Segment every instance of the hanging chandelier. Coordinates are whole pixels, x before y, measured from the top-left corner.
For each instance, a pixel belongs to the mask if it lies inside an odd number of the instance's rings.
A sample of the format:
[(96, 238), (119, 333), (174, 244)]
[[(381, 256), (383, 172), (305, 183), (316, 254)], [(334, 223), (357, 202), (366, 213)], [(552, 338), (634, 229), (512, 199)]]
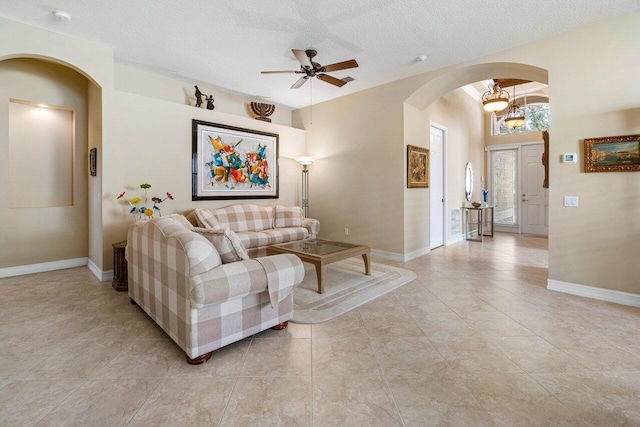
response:
[(505, 121), (504, 122), (505, 126), (512, 128), (517, 128), (521, 126), (525, 123), (525, 113), (523, 109), (520, 109), (520, 105), (516, 101), (515, 84), (513, 88), (514, 89), (513, 100), (510, 107), (508, 112), (505, 117)]
[(506, 91), (502, 90), (500, 86), (496, 83), (488, 85), (488, 91), (483, 94), (482, 97), (483, 107), (485, 111), (492, 112), (496, 112), (501, 111), (508, 107), (509, 103), (508, 94)]

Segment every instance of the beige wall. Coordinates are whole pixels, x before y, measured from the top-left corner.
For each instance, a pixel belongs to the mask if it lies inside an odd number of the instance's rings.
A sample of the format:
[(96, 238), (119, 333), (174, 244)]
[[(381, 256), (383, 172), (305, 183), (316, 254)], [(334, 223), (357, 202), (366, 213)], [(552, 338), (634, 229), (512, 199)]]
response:
[[(87, 185), (85, 177), (87, 173), (87, 79), (67, 67), (32, 59), (11, 59), (0, 62), (0, 162), (0, 187), (25, 192), (30, 191), (23, 185), (39, 171), (28, 168), (23, 169), (25, 180), (10, 181), (9, 175), (11, 156), (9, 152), (9, 98), (67, 108), (74, 111), (75, 125), (73, 131), (75, 138), (73, 150), (68, 152), (67, 165), (73, 171), (60, 171), (60, 178), (73, 193), (47, 207), (33, 207), (38, 201), (21, 199), (20, 207), (12, 207), (8, 190), (0, 200), (0, 234), (4, 243), (0, 246), (0, 268), (86, 257), (88, 241), (87, 210)], [(43, 182), (41, 188), (43, 201), (47, 199), (47, 183)], [(38, 122), (32, 122), (32, 132), (38, 132)], [(36, 156), (44, 152), (34, 150), (32, 155)], [(42, 110), (45, 115), (56, 110)]]
[[(185, 213), (200, 207), (214, 208), (236, 203), (254, 203), (262, 205), (299, 205), (300, 167), (294, 159), (304, 153), (305, 136), (303, 131), (289, 127), (204, 109), (197, 109), (192, 106), (170, 102), (124, 92), (116, 91), (114, 101), (114, 121), (119, 124), (111, 135), (112, 140), (119, 142), (113, 146), (114, 163), (103, 166), (111, 171), (112, 178), (103, 183), (103, 202), (104, 252), (109, 252), (112, 243), (126, 240), (126, 231), (132, 219), (127, 205), (115, 199), (124, 189), (130, 194), (139, 194), (139, 184), (148, 183), (152, 185), (149, 196), (160, 196), (167, 192), (171, 193), (175, 199), (165, 201), (161, 206), (163, 215), (174, 213)], [(191, 201), (191, 192), (192, 119), (207, 121), (279, 134), (279, 199)], [(112, 269), (112, 259), (106, 258), (105, 269)]]
[[(136, 94), (180, 104), (194, 106), (196, 102), (194, 92), (196, 83), (182, 81), (178, 79), (162, 76), (120, 64), (115, 65), (115, 90)], [(242, 117), (255, 117), (247, 105), (252, 101), (257, 102), (270, 103), (269, 101), (235, 94), (216, 88), (212, 88), (200, 83), (198, 88), (207, 95), (213, 95), (215, 111), (226, 113)], [(291, 126), (291, 109), (277, 104), (275, 111), (270, 117), (273, 123)], [(203, 102), (201, 109), (205, 109), (206, 102)]]
[[(292, 119), (294, 126), (304, 128), (307, 136), (306, 143), (307, 154), (318, 160), (309, 168), (310, 194), (310, 216), (319, 219), (322, 225), (321, 234), (323, 238), (366, 244), (379, 250), (395, 253), (404, 253), (404, 224), (403, 189), (406, 181), (403, 173), (406, 153), (398, 147), (403, 147), (403, 111), (387, 104), (386, 100), (393, 95), (393, 87), (382, 86), (313, 106), (313, 124), (309, 123), (308, 109), (295, 111)], [(349, 236), (344, 236), (344, 228), (349, 228)]]

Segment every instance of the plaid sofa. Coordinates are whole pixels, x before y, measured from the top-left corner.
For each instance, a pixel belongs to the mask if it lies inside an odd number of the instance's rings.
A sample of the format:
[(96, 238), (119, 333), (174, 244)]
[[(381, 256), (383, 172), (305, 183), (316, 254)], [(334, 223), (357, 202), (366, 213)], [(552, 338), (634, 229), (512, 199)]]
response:
[(128, 241), (126, 249), (129, 279), (129, 295), (185, 352), (189, 359), (195, 359), (226, 345), (287, 321), (293, 317), (293, 290), (304, 278), (304, 269), (300, 260), (292, 255), (279, 255), (222, 264), (220, 256), (211, 242), (201, 235), (191, 230), (191, 225), (183, 216), (173, 215), (131, 225), (128, 231)]
[(310, 218), (303, 218), (300, 207), (268, 206), (260, 206), (253, 204), (236, 204), (214, 210), (200, 208), (191, 212), (187, 217), (192, 224), (200, 227), (216, 229), (225, 228), (232, 230), (237, 234), (248, 254), (252, 258), (266, 255), (266, 249), (269, 245), (305, 239), (316, 238), (320, 230), (320, 221)]

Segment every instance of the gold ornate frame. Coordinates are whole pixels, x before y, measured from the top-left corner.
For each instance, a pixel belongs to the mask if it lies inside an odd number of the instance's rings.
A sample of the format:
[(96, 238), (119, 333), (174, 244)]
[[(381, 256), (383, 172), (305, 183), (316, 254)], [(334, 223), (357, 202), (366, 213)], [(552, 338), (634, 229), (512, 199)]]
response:
[(624, 136), (619, 136), (584, 139), (584, 164), (585, 172), (617, 172), (640, 171), (640, 135), (628, 135)]
[(407, 147), (407, 188), (429, 188), (429, 150), (425, 148), (409, 145)]

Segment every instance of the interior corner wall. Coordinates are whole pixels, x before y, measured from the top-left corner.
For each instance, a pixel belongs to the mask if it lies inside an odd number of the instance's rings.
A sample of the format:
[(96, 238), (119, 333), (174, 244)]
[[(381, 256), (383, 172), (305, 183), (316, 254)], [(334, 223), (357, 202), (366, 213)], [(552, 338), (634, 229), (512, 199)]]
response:
[[(406, 257), (410, 257), (414, 254), (422, 254), (430, 250), (430, 225), (429, 220), (430, 198), (430, 188), (407, 188), (407, 172), (404, 176), (404, 222), (404, 249), (403, 253)], [(412, 106), (404, 103), (404, 150), (406, 154), (408, 144), (428, 149), (430, 147), (429, 122), (424, 116), (424, 112)], [(405, 153), (403, 171), (407, 171), (407, 156)]]
[[(365, 244), (376, 250), (402, 255), (404, 248), (404, 224), (403, 189), (404, 152), (400, 147), (404, 147), (402, 103), (396, 105), (393, 87), (382, 86), (330, 101), (313, 105), (313, 123), (310, 122), (309, 108), (294, 111), (292, 116), (293, 126), (306, 129), (306, 154), (317, 159), (309, 168), (309, 215), (321, 221), (321, 238)], [(349, 228), (349, 234), (345, 235), (344, 228)]]
[(103, 270), (103, 253), (102, 248), (103, 244), (102, 227), (102, 161), (102, 115), (102, 91), (98, 86), (88, 80), (87, 83), (88, 133), (88, 150), (96, 148), (97, 159), (96, 176), (87, 175), (88, 185), (88, 232), (89, 236), (88, 249), (88, 258), (99, 270)]

